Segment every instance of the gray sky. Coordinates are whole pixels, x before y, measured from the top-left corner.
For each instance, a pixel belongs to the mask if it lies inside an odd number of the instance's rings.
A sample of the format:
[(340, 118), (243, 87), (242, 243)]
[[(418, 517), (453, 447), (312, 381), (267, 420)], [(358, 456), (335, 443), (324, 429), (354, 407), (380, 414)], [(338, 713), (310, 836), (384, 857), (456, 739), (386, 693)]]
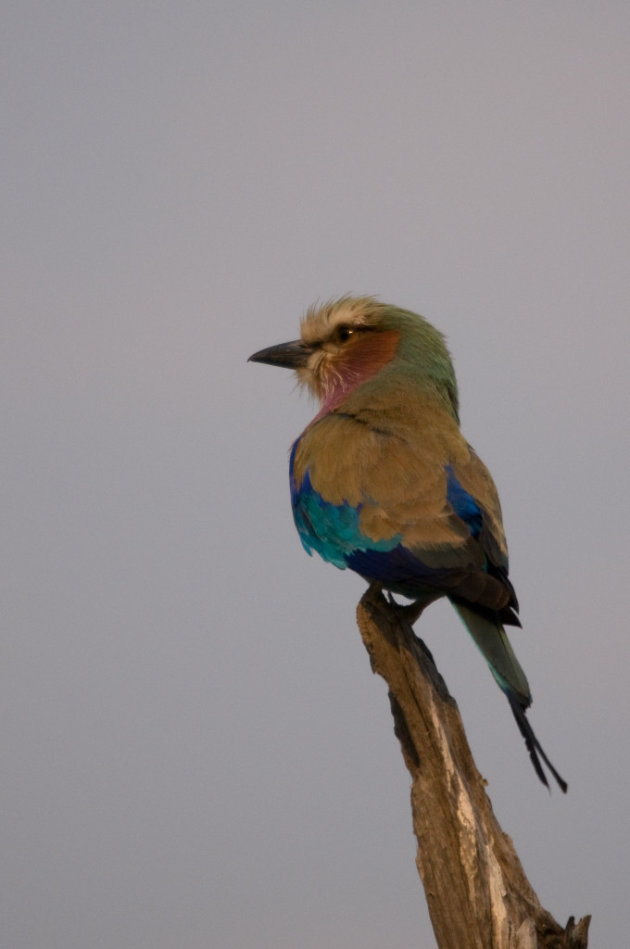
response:
[(287, 449), (314, 412), (288, 373), (244, 362), (255, 349), (297, 336), (297, 321), (309, 302), (350, 291), (374, 294), (423, 313), (448, 335), (459, 373), (464, 431), (491, 469), (500, 491), (523, 622), (513, 641), (534, 689), (531, 723), (570, 787), (567, 798), (539, 787), (507, 705), (448, 604), (431, 607), (420, 628), (458, 702), (497, 814), (544, 905), (559, 919), (593, 912), (592, 946), (622, 946), (627, 935), (628, 826), (628, 492), (630, 181), (630, 8), (626, 2), (482, 3), (358, 2), (40, 3), (23, 0), (5, 6), (2, 33), (5, 272), (2, 359), (4, 538), (1, 698), (1, 944), (9, 949), (333, 949), (434, 946), (414, 859), (407, 775), (394, 737), (384, 684), (372, 676), (353, 618), (363, 582), (305, 555), (290, 520)]

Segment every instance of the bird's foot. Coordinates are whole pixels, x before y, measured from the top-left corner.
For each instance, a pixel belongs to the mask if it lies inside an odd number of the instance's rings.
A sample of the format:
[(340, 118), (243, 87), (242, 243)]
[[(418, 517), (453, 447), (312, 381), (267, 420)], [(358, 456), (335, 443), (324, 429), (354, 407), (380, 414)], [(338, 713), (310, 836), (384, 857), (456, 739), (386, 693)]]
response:
[(422, 600), (415, 600), (409, 604), (401, 604), (396, 601), (391, 593), (388, 593), (388, 600), (389, 604), (402, 619), (411, 626), (413, 626), (422, 613), (426, 605)]

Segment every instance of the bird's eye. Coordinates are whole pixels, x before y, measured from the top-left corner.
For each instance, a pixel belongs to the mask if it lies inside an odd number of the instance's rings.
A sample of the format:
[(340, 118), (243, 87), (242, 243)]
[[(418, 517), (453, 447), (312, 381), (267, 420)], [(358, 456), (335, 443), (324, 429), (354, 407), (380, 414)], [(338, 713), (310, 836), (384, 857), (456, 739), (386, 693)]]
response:
[(352, 328), (346, 325), (342, 325), (338, 327), (336, 335), (339, 342), (345, 342), (352, 336), (354, 332)]

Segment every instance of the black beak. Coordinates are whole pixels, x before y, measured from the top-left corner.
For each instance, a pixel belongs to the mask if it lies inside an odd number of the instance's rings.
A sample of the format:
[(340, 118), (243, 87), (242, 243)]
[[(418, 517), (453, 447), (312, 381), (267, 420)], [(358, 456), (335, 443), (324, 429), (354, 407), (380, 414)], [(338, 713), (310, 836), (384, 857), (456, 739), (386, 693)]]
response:
[(314, 348), (298, 340), (289, 342), (280, 344), (259, 351), (250, 356), (248, 360), (283, 367), (294, 369), (305, 367)]

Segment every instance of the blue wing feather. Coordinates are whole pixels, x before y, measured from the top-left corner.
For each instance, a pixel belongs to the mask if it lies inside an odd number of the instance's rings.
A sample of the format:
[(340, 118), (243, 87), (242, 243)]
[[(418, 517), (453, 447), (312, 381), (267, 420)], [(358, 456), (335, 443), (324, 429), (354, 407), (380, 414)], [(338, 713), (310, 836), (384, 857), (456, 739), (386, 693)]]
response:
[(290, 474), (291, 499), (295, 523), (303, 546), (310, 556), (314, 550), (325, 560), (342, 569), (348, 567), (363, 576), (380, 581), (391, 588), (398, 587), (403, 593), (407, 585), (416, 589), (419, 584), (439, 585), (448, 575), (449, 570), (427, 566), (403, 544), (403, 534), (399, 533), (388, 539), (377, 541), (364, 534), (360, 526), (360, 516), (363, 505), (351, 506), (347, 501), (337, 505), (326, 501), (313, 487), (307, 470), (299, 487), (293, 475), (293, 464), (297, 441), (291, 451)]
[(454, 474), (452, 467), (448, 465), (445, 469), (447, 476), (447, 500), (457, 515), (462, 520), (466, 523), (473, 537), (477, 538), (481, 532), (483, 524), (483, 514), (475, 499), (464, 489)]
[(326, 560), (343, 569), (349, 566), (348, 558), (359, 552), (386, 553), (399, 545), (402, 535), (383, 541), (375, 541), (364, 534), (360, 527), (360, 516), (362, 505), (352, 506), (347, 502), (336, 504), (329, 503), (313, 488), (308, 469), (298, 488), (293, 473), (293, 465), (295, 452), (298, 442), (292, 447), (290, 466), (290, 479), (291, 497), (294, 519), (302, 544), (309, 554), (314, 550)]

